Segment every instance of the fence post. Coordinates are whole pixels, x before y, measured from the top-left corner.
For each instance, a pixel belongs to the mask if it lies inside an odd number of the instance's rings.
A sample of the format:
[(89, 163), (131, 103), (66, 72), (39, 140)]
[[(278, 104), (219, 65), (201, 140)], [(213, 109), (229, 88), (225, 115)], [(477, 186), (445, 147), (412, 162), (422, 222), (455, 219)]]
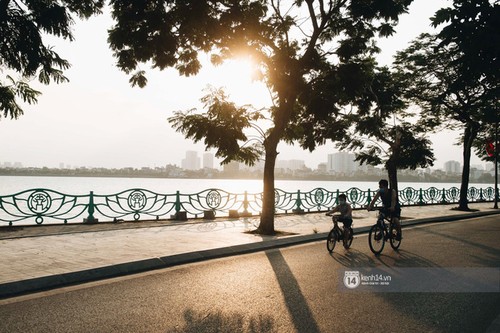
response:
[(243, 206), (244, 210), (243, 211), (240, 215), (241, 216), (247, 217), (252, 215), (252, 214), (248, 212), (249, 203), (248, 200), (247, 195), (247, 191), (245, 191), (244, 194)]
[(180, 192), (176, 190), (175, 214), (170, 217), (174, 219), (175, 220), (182, 221), (186, 221), (187, 219), (187, 212), (185, 211), (181, 211), (181, 205), (180, 196)]
[(371, 202), (372, 201), (371, 196), (371, 191), (372, 190), (368, 189), (367, 197), (367, 201), (366, 205), (368, 206)]
[(99, 221), (93, 215), (95, 211), (94, 198), (93, 191), (90, 191), (88, 209), (88, 214), (89, 214), (87, 218), (84, 218), (83, 223), (96, 223)]
[(420, 188), (419, 191), (419, 203), (417, 204), (421, 205), (424, 205), (423, 198), (422, 188)]
[(446, 201), (445, 188), (443, 188), (442, 193), (442, 199), (441, 203), (446, 203)]
[(292, 212), (297, 213), (303, 213), (304, 211), (301, 207), (302, 203), (301, 202), (300, 196), (301, 194), (300, 190), (298, 190), (297, 195), (296, 205), (296, 209), (293, 209)]
[(176, 191), (176, 197), (175, 208), (176, 214), (180, 211), (181, 207), (180, 198), (180, 192), (178, 191)]

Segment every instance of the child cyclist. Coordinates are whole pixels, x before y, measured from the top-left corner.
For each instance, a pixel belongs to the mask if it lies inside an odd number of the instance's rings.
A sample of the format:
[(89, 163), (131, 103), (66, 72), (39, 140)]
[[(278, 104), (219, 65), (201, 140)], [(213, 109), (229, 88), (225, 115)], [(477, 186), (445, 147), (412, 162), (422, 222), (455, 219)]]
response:
[(350, 237), (349, 233), (349, 229), (351, 226), (353, 221), (352, 218), (352, 210), (351, 205), (347, 203), (345, 194), (340, 194), (338, 197), (338, 205), (328, 212), (327, 211), (327, 216), (337, 212), (341, 215), (333, 218), (334, 228), (338, 228), (337, 222), (342, 222), (344, 226), (344, 243)]

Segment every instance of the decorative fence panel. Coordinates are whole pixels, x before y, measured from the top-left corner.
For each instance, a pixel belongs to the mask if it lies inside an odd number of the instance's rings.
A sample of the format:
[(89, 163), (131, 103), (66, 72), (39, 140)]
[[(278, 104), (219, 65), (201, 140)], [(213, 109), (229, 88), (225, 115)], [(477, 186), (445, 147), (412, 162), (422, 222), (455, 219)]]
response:
[[(163, 219), (184, 220), (188, 218), (199, 218), (212, 219), (216, 217), (234, 217), (259, 215), (262, 210), (263, 193), (232, 193), (219, 189), (207, 189), (197, 193), (185, 194), (179, 192), (163, 194), (140, 188), (130, 189), (114, 194), (95, 194), (91, 192), (87, 195), (71, 195), (48, 189), (37, 188), (23, 191), (15, 194), (0, 196), (0, 222), (10, 225), (36, 223), (77, 223), (81, 222), (94, 223), (99, 221), (140, 220)], [(317, 212), (326, 211), (337, 204), (338, 194), (346, 194), (348, 202), (356, 209), (366, 207), (377, 192), (353, 187), (345, 191), (332, 191), (322, 188), (317, 188), (307, 192), (287, 192), (280, 189), (275, 189), (275, 214)], [(398, 196), (402, 206), (458, 203), (461, 191), (456, 187), (438, 189), (434, 187), (419, 189), (408, 187), (399, 191)], [(494, 201), (495, 196), (494, 187), (480, 188), (470, 187), (467, 193), (468, 202)]]

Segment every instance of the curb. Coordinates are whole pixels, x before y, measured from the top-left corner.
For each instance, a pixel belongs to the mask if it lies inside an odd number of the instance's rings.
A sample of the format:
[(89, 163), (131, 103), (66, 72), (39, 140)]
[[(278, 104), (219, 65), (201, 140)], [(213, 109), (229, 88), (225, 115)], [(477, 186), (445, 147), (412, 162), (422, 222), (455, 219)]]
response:
[[(142, 272), (209, 260), (263, 251), (278, 248), (325, 240), (329, 232), (315, 234), (292, 236), (279, 239), (199, 251), (147, 259), (74, 272), (23, 280), (0, 284), (0, 299), (1, 299), (73, 285), (100, 280), (134, 274)], [(404, 221), (402, 227), (431, 223), (448, 222), (464, 219), (500, 214), (500, 211), (488, 211), (486, 212), (478, 212)], [(367, 234), (372, 226), (354, 228), (354, 234)]]

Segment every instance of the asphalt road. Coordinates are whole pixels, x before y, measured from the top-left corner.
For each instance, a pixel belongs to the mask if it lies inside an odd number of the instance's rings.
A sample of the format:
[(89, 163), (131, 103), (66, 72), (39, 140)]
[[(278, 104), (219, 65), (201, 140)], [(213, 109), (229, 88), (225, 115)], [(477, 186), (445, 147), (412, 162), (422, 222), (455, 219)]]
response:
[(356, 236), (351, 249), (347, 251), (338, 246), (331, 256), (326, 250), (325, 241), (192, 264), (141, 274), (59, 289), (0, 301), (0, 332), (256, 332), (358, 332), (362, 331), (399, 332), (484, 332), (500, 313), (500, 292), (379, 292), (348, 290), (343, 285), (344, 272), (354, 268), (397, 269), (414, 268), (500, 268), (500, 224), (497, 216), (445, 223), (419, 226), (405, 229), (403, 242), (399, 252), (392, 251), (388, 243), (381, 256), (375, 257), (369, 250), (366, 235)]

